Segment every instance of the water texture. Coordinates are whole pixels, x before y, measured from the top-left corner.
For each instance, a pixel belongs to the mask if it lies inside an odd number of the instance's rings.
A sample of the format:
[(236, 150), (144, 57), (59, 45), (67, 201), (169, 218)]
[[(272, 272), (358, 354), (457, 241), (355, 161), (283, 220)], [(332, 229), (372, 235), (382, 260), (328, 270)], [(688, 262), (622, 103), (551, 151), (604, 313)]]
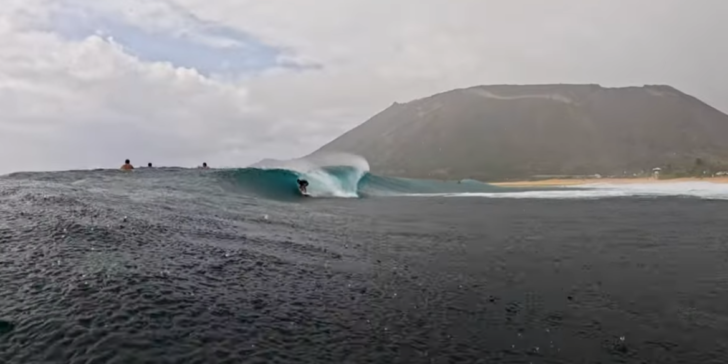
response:
[[(348, 165), (309, 169), (255, 168), (232, 170), (160, 170), (21, 173), (0, 177), (0, 363), (712, 363), (724, 363), (728, 355), (728, 229), (722, 192), (661, 187), (664, 193), (627, 193), (594, 195), (594, 191), (613, 191), (617, 186), (598, 186), (570, 191), (511, 191), (472, 181), (425, 181), (385, 178)], [(296, 193), (295, 178), (308, 177), (316, 197), (304, 198)]]

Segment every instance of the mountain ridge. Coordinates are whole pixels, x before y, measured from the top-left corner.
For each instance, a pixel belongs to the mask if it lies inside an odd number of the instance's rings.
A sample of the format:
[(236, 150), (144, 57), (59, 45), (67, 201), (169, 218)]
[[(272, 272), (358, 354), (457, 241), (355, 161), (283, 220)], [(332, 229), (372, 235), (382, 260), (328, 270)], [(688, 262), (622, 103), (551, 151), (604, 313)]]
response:
[(484, 180), (501, 180), (531, 178), (535, 175), (582, 175), (589, 174), (618, 175), (639, 173), (658, 167), (687, 171), (698, 159), (720, 169), (728, 162), (728, 148), (720, 137), (728, 134), (728, 116), (710, 105), (669, 85), (653, 85), (618, 87), (603, 87), (597, 84), (558, 84), (476, 86), (451, 90), (403, 103), (394, 103), (368, 120), (323, 146), (313, 154), (336, 151), (361, 155), (369, 161), (372, 171), (387, 175), (422, 178), (472, 178)]

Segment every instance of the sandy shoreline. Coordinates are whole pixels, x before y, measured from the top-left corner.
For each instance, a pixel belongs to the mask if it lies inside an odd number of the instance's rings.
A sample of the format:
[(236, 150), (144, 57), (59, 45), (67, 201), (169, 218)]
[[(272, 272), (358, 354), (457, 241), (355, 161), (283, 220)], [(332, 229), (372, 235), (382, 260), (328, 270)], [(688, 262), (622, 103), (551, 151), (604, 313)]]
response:
[(728, 183), (728, 177), (713, 177), (709, 178), (686, 178), (664, 179), (659, 180), (652, 178), (623, 178), (579, 179), (555, 179), (532, 181), (496, 182), (490, 184), (503, 187), (556, 187), (573, 186), (595, 184), (657, 184), (674, 183), (697, 182), (719, 183), (721, 184)]

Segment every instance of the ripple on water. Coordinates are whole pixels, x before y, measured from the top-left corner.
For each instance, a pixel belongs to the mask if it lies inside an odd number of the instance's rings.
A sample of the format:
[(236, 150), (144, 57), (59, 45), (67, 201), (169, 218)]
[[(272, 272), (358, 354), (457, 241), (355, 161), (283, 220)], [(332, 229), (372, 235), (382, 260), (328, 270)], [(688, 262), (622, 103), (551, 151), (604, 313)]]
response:
[[(419, 363), (712, 362), (726, 354), (725, 291), (720, 289), (726, 269), (722, 236), (728, 236), (728, 230), (716, 217), (724, 206), (689, 202), (538, 201), (492, 202), (452, 199), (432, 206), (426, 199), (404, 200), (315, 201), (301, 205), (273, 203), (205, 188), (205, 183), (188, 183), (178, 195), (173, 175), (109, 176), (100, 177), (64, 175), (59, 181), (48, 175), (37, 181), (0, 180), (0, 362), (139, 363), (277, 362), (284, 363)], [(634, 220), (642, 234), (662, 244), (636, 242)]]

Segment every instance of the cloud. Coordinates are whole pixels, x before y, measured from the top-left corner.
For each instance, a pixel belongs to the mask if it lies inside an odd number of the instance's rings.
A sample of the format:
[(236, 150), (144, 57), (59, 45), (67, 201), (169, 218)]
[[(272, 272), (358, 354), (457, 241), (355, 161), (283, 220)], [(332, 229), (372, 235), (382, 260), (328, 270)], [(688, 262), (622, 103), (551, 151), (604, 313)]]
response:
[(192, 160), (218, 153), (220, 146), (262, 144), (276, 140), (266, 125), (266, 116), (247, 103), (247, 90), (241, 86), (217, 82), (205, 78), (194, 70), (176, 67), (168, 63), (146, 63), (125, 53), (119, 45), (96, 36), (91, 36), (79, 42), (68, 43), (53, 34), (25, 32), (1, 35), (7, 49), (2, 55), (3, 74), (0, 103), (4, 119), (0, 129), (3, 136), (2, 154), (16, 156), (2, 163), (15, 169), (62, 169), (76, 167), (101, 167), (129, 158), (188, 165)]
[[(93, 35), (111, 39), (128, 53), (143, 61), (154, 62), (169, 62), (178, 67), (193, 68), (207, 77), (231, 73), (258, 71), (274, 66), (278, 67), (297, 66), (289, 62), (285, 62), (283, 51), (267, 45), (241, 31), (201, 20), (185, 10), (163, 2), (150, 2), (126, 4), (124, 8), (113, 2), (104, 2), (94, 3), (65, 0), (60, 7), (57, 3), (51, 10), (51, 17), (45, 26), (46, 30), (54, 32), (67, 40), (78, 41)], [(133, 12), (128, 10), (130, 5), (134, 5), (133, 9), (141, 9)]]
[(717, 39), (728, 30), (721, 17), (728, 11), (728, 3), (718, 0), (695, 2), (665, 0), (657, 8), (653, 3), (618, 0), (573, 1), (401, 0), (397, 2), (365, 0), (218, 0), (109, 0), (94, 2), (75, 0), (6, 0), (0, 21), (0, 150), (5, 157), (0, 172), (118, 166), (126, 157), (141, 163), (196, 165), (204, 160), (212, 165), (242, 166), (264, 158), (292, 158), (308, 153), (396, 101), (406, 101), (454, 88), (497, 83), (599, 83), (610, 86), (650, 84), (670, 84), (728, 112), (728, 75), (722, 70), (728, 59), (728, 51)]
[(230, 1), (211, 6), (200, 0), (174, 0), (180, 5), (206, 19), (245, 31), (274, 46), (295, 50), (299, 57), (324, 65), (325, 72), (276, 72), (249, 82), (252, 98), (263, 95), (278, 108), (291, 109), (298, 113), (313, 106), (349, 110), (353, 116), (369, 109), (369, 114), (395, 101), (405, 101), (453, 88), (479, 84), (508, 83), (599, 83), (610, 86), (669, 83), (726, 110), (724, 80), (716, 80), (728, 55), (713, 39), (727, 27), (720, 21), (728, 4), (718, 1), (691, 3), (667, 0), (659, 6), (622, 0), (578, 2), (564, 0), (511, 2), (480, 0), (447, 1), (443, 0), (403, 0), (395, 2), (308, 0)]
[[(114, 167), (126, 158), (138, 161), (152, 161), (156, 164), (194, 165), (206, 159), (212, 164), (212, 156), (231, 165), (242, 165), (253, 162), (257, 156), (255, 149), (270, 150), (269, 144), (282, 145), (275, 154), (283, 156), (295, 153), (299, 141), (290, 134), (279, 134), (277, 130), (288, 125), (286, 120), (275, 120), (265, 114), (264, 109), (248, 103), (248, 91), (244, 85), (219, 81), (203, 75), (195, 69), (182, 67), (169, 61), (150, 61), (129, 53), (125, 47), (114, 40), (95, 34), (70, 40), (64, 33), (48, 30), (54, 23), (53, 15), (47, 16), (48, 22), (39, 25), (32, 19), (44, 17), (47, 4), (36, 2), (37, 11), (33, 14), (27, 7), (19, 8), (14, 14), (25, 14), (28, 18), (7, 16), (0, 20), (0, 40), (5, 44), (0, 54), (0, 107), (3, 111), (3, 119), (0, 125), (0, 150), (6, 157), (0, 168), (5, 172), (20, 170)], [(241, 158), (235, 161), (224, 157), (227, 152)]]

